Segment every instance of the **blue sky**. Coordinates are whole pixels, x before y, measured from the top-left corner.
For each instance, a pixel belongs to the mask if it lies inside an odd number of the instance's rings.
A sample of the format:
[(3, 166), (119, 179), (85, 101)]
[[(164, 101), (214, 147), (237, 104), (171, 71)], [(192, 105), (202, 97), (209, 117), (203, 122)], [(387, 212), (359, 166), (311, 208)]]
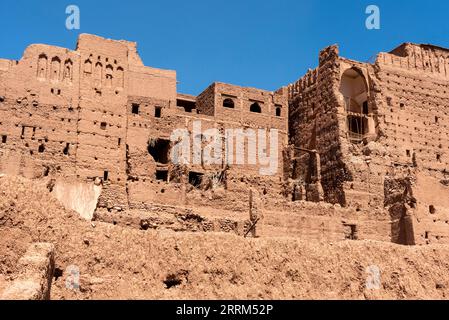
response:
[[(188, 1), (164, 0), (97, 0), (93, 1), (77, 0), (68, 1), (60, 0), (16, 0), (2, 3), (3, 14), (0, 20), (0, 58), (19, 59), (27, 45), (34, 43), (45, 43), (74, 49), (78, 33), (91, 33), (110, 38), (137, 41), (139, 52), (145, 64), (149, 66), (176, 70), (178, 74), (178, 92), (197, 94), (214, 81), (219, 81), (270, 90), (274, 90), (295, 80), (317, 64), (319, 50), (331, 44), (339, 43), (342, 56), (366, 62), (380, 51), (389, 51), (403, 42), (429, 43), (449, 47), (449, 24), (447, 16), (449, 12), (449, 1), (445, 0), (371, 0), (324, 0), (320, 1), (290, 0), (267, 1), (261, 0), (192, 0)], [(81, 13), (81, 29), (69, 31), (65, 27), (65, 8), (71, 4), (79, 5)], [(381, 12), (381, 30), (368, 30), (365, 26), (365, 8), (371, 4), (379, 5)]]

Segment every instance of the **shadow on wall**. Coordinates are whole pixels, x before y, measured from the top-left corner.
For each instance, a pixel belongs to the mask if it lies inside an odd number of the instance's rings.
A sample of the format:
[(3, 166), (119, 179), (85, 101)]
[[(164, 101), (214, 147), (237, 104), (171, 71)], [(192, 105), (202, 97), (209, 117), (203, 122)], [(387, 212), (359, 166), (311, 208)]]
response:
[(80, 214), (81, 217), (88, 220), (92, 220), (94, 213), (96, 209), (99, 197), (101, 195), (102, 187), (98, 186), (93, 183), (71, 182), (57, 181), (52, 191), (52, 195), (61, 202), (66, 209), (73, 210)]

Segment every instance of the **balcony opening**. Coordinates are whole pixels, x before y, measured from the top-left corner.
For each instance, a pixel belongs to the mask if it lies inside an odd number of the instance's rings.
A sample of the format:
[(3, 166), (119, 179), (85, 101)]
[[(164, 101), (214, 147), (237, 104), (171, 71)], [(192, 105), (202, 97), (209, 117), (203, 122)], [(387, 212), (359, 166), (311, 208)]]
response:
[(348, 119), (348, 125), (349, 135), (354, 139), (360, 138), (361, 140), (368, 132), (368, 123), (367, 119), (360, 116), (354, 115), (349, 115), (347, 121)]
[(4, 145), (7, 141), (7, 136), (5, 135), (3, 135), (1, 139), (1, 140)]
[(368, 101), (368, 87), (366, 79), (361, 70), (354, 68), (350, 68), (343, 73), (340, 86), (340, 92), (344, 99), (345, 111), (347, 115), (347, 127), (349, 139), (353, 142), (362, 142), (366, 135), (370, 133), (374, 126), (372, 115), (373, 111)]

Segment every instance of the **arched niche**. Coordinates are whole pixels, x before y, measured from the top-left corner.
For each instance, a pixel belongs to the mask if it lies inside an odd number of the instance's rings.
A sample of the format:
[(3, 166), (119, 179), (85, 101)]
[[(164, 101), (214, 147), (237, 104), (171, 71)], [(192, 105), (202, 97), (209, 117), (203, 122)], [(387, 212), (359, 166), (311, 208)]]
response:
[(106, 66), (105, 81), (105, 86), (108, 87), (112, 87), (113, 77), (113, 66), (109, 64)]
[(59, 81), (60, 77), (61, 59), (60, 61), (59, 57), (53, 57), (51, 63), (51, 74), (50, 76), (51, 80), (55, 81)]
[(64, 81), (68, 81), (71, 82), (73, 78), (73, 62), (70, 60), (72, 59), (67, 59), (64, 64), (64, 66), (63, 77)]
[(118, 67), (116, 71), (116, 83), (118, 88), (124, 88), (124, 69), (122, 67)]
[(42, 55), (39, 55), (37, 66), (37, 78), (42, 79), (46, 79), (47, 75), (47, 67), (48, 59), (46, 55), (44, 54), (40, 54)]
[(103, 73), (103, 66), (101, 62), (97, 62), (95, 65), (95, 69), (94, 73), (95, 79), (95, 84), (96, 86), (100, 86), (101, 84)]
[(86, 59), (88, 60), (85, 60), (84, 65), (84, 75), (89, 76), (91, 75), (93, 70), (92, 69), (92, 61), (90, 59)]

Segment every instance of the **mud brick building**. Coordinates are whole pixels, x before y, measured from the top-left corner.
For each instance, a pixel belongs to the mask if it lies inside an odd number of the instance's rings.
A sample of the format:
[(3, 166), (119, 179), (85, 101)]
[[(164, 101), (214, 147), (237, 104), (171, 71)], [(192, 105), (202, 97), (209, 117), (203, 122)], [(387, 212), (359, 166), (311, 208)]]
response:
[[(258, 189), (264, 203), (265, 213), (263, 235), (290, 232), (309, 238), (348, 239), (372, 239), (406, 244), (449, 243), (449, 50), (431, 45), (403, 44), (389, 53), (380, 53), (374, 63), (363, 63), (340, 57), (338, 47), (332, 46), (320, 51), (318, 67), (296, 81), (273, 92), (215, 82), (197, 96), (177, 93), (176, 71), (151, 68), (143, 65), (134, 42), (109, 40), (97, 36), (82, 34), (74, 51), (47, 45), (30, 45), (20, 61), (0, 60), (0, 172), (36, 179), (41, 178), (62, 180), (68, 183), (101, 184), (101, 193), (95, 204), (97, 210), (111, 213), (138, 210), (161, 210), (162, 206), (185, 207), (247, 215), (249, 187)], [(219, 164), (178, 165), (171, 162), (174, 145), (170, 138), (174, 130), (187, 129), (191, 134), (199, 121), (203, 130), (216, 129), (223, 142), (226, 129), (278, 129), (278, 167), (274, 175), (260, 175), (260, 164), (228, 164), (224, 156)], [(208, 138), (192, 136), (205, 145)]]

